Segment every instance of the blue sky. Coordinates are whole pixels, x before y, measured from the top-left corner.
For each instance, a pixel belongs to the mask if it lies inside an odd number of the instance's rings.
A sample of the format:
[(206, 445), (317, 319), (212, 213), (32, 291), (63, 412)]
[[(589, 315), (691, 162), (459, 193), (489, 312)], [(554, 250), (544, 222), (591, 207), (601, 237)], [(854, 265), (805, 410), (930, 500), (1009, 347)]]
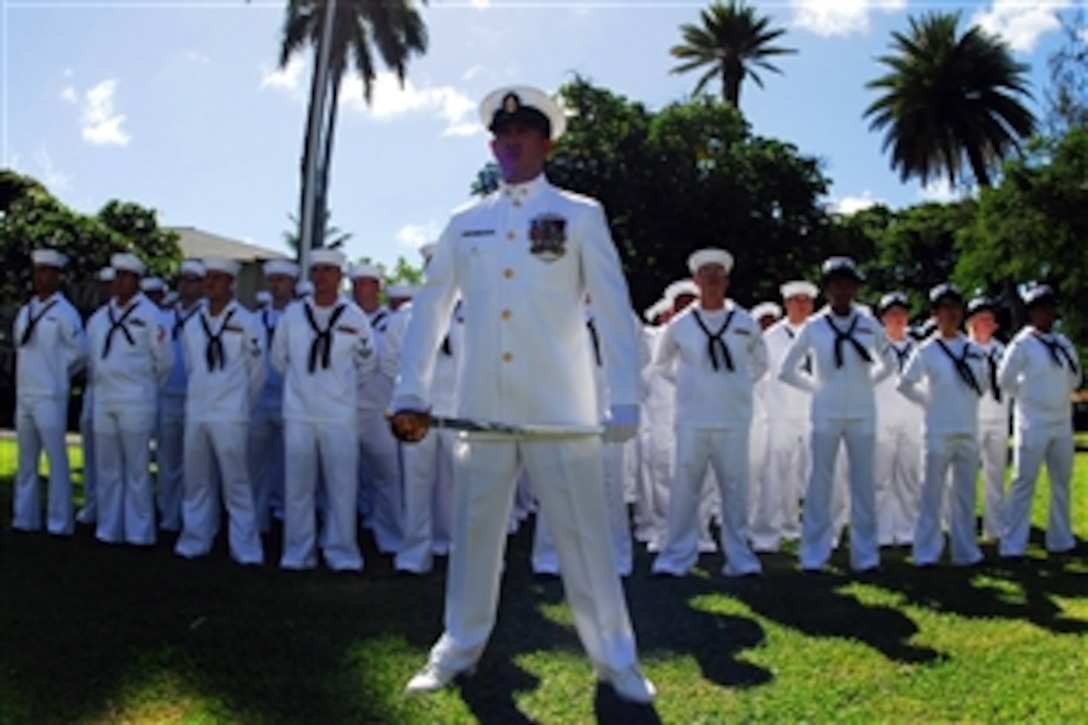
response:
[[(298, 168), (309, 79), (309, 59), (301, 58), (282, 72), (275, 70), (284, 2), (253, 0), (0, 0), (2, 163), (43, 180), (65, 202), (82, 211), (94, 211), (111, 197), (132, 200), (158, 209), (163, 224), (192, 226), (279, 250), (298, 198)], [(422, 11), (430, 32), (430, 52), (411, 64), (405, 90), (383, 72), (371, 108), (362, 103), (361, 82), (348, 77), (342, 95), (330, 196), (334, 224), (354, 234), (348, 253), (391, 263), (401, 254), (416, 262), (415, 247), (437, 236), (450, 210), (467, 199), (470, 181), (488, 157), (487, 138), (477, 122), (476, 102), (494, 86), (523, 82), (553, 90), (575, 72), (653, 108), (684, 98), (697, 77), (671, 75), (668, 49), (678, 41), (680, 24), (696, 20), (702, 2), (515, 2), (511, 0), (432, 1)], [(948, 198), (953, 190), (900, 183), (861, 114), (873, 97), (863, 85), (883, 71), (874, 58), (886, 51), (891, 31), (906, 28), (909, 14), (962, 7), (964, 17), (1006, 37), (1020, 60), (1031, 64), (1037, 99), (1041, 101), (1048, 53), (1061, 41), (1054, 13), (1085, 0), (990, 0), (974, 3), (844, 0), (756, 1), (752, 4), (789, 30), (783, 42), (800, 52), (780, 60), (783, 75), (764, 74), (765, 89), (746, 83), (740, 104), (758, 134), (790, 140), (804, 152), (822, 158), (833, 184), (827, 203), (850, 211), (877, 200), (899, 207), (928, 198)]]

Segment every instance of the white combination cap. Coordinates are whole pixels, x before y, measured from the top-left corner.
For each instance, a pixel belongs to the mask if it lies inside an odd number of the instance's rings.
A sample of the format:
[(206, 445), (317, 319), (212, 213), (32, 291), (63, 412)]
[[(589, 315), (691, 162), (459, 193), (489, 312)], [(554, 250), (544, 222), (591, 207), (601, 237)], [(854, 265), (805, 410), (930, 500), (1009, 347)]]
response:
[(558, 139), (566, 129), (566, 114), (558, 102), (542, 90), (528, 86), (512, 86), (497, 89), (488, 94), (481, 103), (479, 109), (480, 118), (485, 128), (493, 132), (502, 124), (516, 120), (540, 125), (553, 141)]
[(133, 254), (129, 253), (118, 253), (112, 255), (110, 265), (116, 271), (126, 271), (141, 276), (146, 272), (146, 265), (137, 257)]
[(67, 263), (67, 257), (62, 253), (53, 249), (37, 249), (32, 252), (32, 264), (36, 266), (43, 266), (52, 267), (58, 269), (64, 269)]
[(210, 256), (203, 258), (202, 262), (207, 272), (219, 272), (224, 273), (232, 277), (237, 277), (241, 265), (235, 260), (230, 259), (218, 256)]
[(274, 259), (264, 263), (263, 268), (263, 272), (266, 277), (278, 274), (281, 274), (292, 278), (297, 279), (299, 275), (299, 270), (298, 266), (295, 262), (284, 259)]
[(688, 267), (690, 272), (694, 275), (702, 267), (709, 264), (717, 264), (722, 266), (727, 274), (731, 272), (734, 261), (733, 256), (728, 252), (724, 250), (716, 248), (706, 248), (695, 252), (688, 258)]
[(818, 295), (819, 291), (817, 286), (810, 282), (802, 280), (794, 280), (781, 285), (780, 289), (780, 293), (784, 301), (797, 296), (806, 296), (814, 300)]

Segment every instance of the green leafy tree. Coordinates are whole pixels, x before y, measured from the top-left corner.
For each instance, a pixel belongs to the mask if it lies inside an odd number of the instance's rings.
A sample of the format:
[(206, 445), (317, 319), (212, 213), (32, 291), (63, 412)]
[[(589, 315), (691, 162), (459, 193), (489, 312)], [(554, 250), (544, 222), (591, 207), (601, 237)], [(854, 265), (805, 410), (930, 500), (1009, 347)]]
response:
[(1021, 142), (1034, 132), (1035, 119), (1023, 102), (1030, 99), (1028, 66), (1015, 61), (1007, 44), (976, 26), (959, 32), (960, 13), (933, 12), (911, 20), (909, 33), (893, 32), (892, 53), (878, 59), (890, 72), (866, 85), (882, 94), (865, 111), (873, 130), (884, 131), (884, 149), (891, 149), (891, 164), (904, 181), (915, 176), (923, 183), (944, 176), (953, 186), (963, 181), (965, 167), (980, 187), (990, 186), (995, 166), (1021, 148)]
[(781, 28), (770, 28), (770, 17), (757, 14), (755, 9), (741, 0), (728, 0), (728, 2), (714, 2), (700, 13), (700, 22), (684, 24), (680, 29), (684, 41), (670, 49), (670, 54), (681, 62), (671, 70), (675, 74), (703, 71), (692, 93), (698, 96), (715, 78), (721, 82), (721, 97), (734, 107), (738, 107), (742, 82), (749, 78), (760, 88), (764, 85), (757, 69), (781, 74), (780, 69), (768, 60), (772, 57), (797, 53), (795, 49), (772, 45), (787, 32)]
[(1051, 136), (1058, 137), (1077, 127), (1088, 127), (1088, 14), (1081, 5), (1074, 12), (1060, 14), (1063, 42), (1048, 58), (1050, 81), (1045, 93), (1047, 109), (1047, 123)]
[[(315, 238), (315, 246), (333, 249), (342, 249), (347, 242), (353, 237), (352, 233), (344, 232), (331, 223), (331, 212), (326, 214), (326, 219), (322, 234)], [(282, 234), (285, 245), (298, 257), (299, 252), (300, 236), (300, 221), (296, 215), (287, 214), (292, 226)]]

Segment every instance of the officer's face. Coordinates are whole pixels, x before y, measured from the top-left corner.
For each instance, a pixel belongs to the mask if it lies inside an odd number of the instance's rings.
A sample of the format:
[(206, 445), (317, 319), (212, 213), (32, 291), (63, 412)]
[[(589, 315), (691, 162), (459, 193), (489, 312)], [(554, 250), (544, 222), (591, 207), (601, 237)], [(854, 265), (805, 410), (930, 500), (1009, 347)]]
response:
[(510, 183), (521, 183), (533, 179), (543, 171), (545, 161), (552, 148), (552, 143), (537, 126), (518, 121), (511, 121), (498, 127), (491, 142), (491, 150), (502, 171), (504, 180)]
[(1057, 312), (1054, 304), (1049, 302), (1033, 306), (1027, 310), (1027, 316), (1030, 323), (1039, 330), (1045, 332), (1049, 332), (1052, 328), (1057, 317)]
[(933, 311), (933, 315), (938, 327), (942, 334), (950, 336), (960, 329), (963, 321), (964, 313), (963, 305), (958, 302), (949, 300), (940, 303)]
[(885, 311), (881, 318), (882, 323), (887, 331), (891, 334), (898, 336), (904, 334), (909, 322), (909, 315), (907, 311), (901, 307), (896, 306)]
[(127, 299), (135, 295), (138, 290), (139, 278), (135, 273), (122, 270), (117, 270), (113, 284), (115, 294), (122, 299)]
[(723, 266), (719, 264), (705, 264), (697, 269), (693, 278), (704, 295), (721, 296), (727, 291), (729, 284), (729, 277)]
[(784, 300), (784, 307), (790, 321), (797, 324), (808, 318), (812, 313), (814, 309), (814, 300), (807, 295), (794, 295)]
[(53, 294), (60, 287), (61, 274), (60, 270), (51, 266), (39, 265), (33, 266), (33, 286), (36, 293), (44, 298)]
[(361, 277), (356, 279), (352, 283), (353, 295), (356, 303), (365, 308), (372, 307), (377, 305), (380, 288), (380, 283), (378, 280), (366, 277)]
[(191, 303), (200, 297), (203, 291), (203, 281), (201, 277), (191, 274), (187, 274), (180, 277), (178, 283), (178, 294), (180, 299), (186, 303)]
[(984, 342), (992, 338), (998, 327), (997, 321), (995, 315), (990, 310), (982, 310), (972, 315), (967, 324), (975, 338)]
[(858, 283), (850, 277), (844, 276), (834, 276), (829, 279), (825, 286), (825, 294), (832, 307), (841, 308), (848, 306), (852, 303), (857, 291)]
[(314, 287), (315, 295), (325, 296), (336, 295), (339, 289), (342, 277), (342, 272), (340, 268), (332, 265), (321, 264), (312, 267), (310, 277)]
[(230, 275), (220, 271), (208, 271), (204, 280), (204, 293), (209, 300), (218, 301), (226, 299), (230, 296), (233, 279)]
[(295, 279), (287, 274), (273, 274), (266, 277), (269, 292), (272, 296), (274, 303), (281, 306), (294, 297)]

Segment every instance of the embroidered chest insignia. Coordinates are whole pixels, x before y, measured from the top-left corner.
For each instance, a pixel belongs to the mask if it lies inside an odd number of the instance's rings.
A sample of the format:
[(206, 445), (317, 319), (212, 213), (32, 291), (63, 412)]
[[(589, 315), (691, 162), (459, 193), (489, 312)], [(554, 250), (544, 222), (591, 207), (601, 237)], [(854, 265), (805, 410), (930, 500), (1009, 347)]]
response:
[(530, 222), (529, 236), (530, 242), (530, 253), (543, 261), (550, 262), (558, 260), (566, 254), (566, 228), (567, 220), (563, 217), (553, 214), (544, 214), (533, 218)]

